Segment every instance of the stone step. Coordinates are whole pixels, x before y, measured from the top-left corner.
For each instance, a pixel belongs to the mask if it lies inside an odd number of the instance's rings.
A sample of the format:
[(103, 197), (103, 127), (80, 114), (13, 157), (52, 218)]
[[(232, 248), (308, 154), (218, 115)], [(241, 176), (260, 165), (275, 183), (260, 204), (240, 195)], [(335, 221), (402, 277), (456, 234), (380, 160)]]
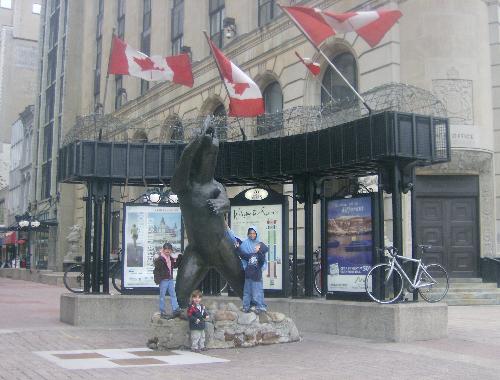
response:
[(482, 305), (495, 305), (500, 303), (495, 299), (447, 299), (447, 296), (443, 301), (447, 303), (449, 307), (450, 306), (463, 306)]
[(484, 299), (488, 298), (496, 300), (500, 297), (500, 292), (448, 292), (446, 296), (446, 298), (451, 299)]
[(454, 277), (450, 278), (450, 283), (482, 283), (482, 278), (459, 278)]
[[(454, 288), (451, 284), (448, 290), (451, 293), (473, 292), (484, 292), (499, 293), (500, 289), (498, 288)], [(434, 286), (434, 289), (438, 289), (442, 288), (442, 286)]]
[[(486, 289), (498, 289), (496, 283), (450, 283), (449, 286), (450, 289), (461, 289), (459, 290), (466, 289), (479, 289), (477, 290)], [(435, 287), (441, 287), (440, 283)]]

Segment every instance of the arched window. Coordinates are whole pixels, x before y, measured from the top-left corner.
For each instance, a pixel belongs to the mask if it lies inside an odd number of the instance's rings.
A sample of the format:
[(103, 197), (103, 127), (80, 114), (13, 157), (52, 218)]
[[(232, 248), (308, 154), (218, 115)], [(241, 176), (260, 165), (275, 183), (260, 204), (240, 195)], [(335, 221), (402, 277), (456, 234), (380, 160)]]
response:
[(166, 142), (167, 140), (171, 142), (184, 142), (184, 129), (181, 121), (178, 116), (169, 116), (163, 125), (160, 137), (160, 142)]
[[(325, 87), (333, 98), (334, 102), (339, 102), (351, 100), (355, 98), (355, 95), (340, 76), (329, 66), (328, 66), (323, 77), (322, 82), (323, 88), (321, 90), (321, 104), (323, 105), (332, 102), (329, 94), (325, 91)], [(356, 90), (358, 86), (357, 79), (357, 65), (354, 56), (348, 52), (340, 53), (332, 59), (332, 62), (342, 74)]]
[(283, 96), (280, 85), (277, 81), (273, 81), (266, 86), (263, 92), (263, 96), (265, 107), (265, 115), (263, 115), (258, 117), (258, 128), (257, 133), (260, 135), (272, 132), (281, 129), (283, 126), (283, 119), (282, 115), (283, 109)]
[(265, 106), (265, 114), (272, 114), (281, 113), (283, 109), (283, 97), (282, 93), (281, 88), (278, 82), (275, 81), (266, 86), (264, 90), (263, 95)]
[(133, 141), (136, 142), (147, 143), (148, 141), (148, 137), (145, 131), (143, 130), (137, 130), (134, 134), (132, 138)]
[(223, 141), (227, 140), (227, 121), (226, 116), (227, 116), (225, 108), (223, 104), (218, 105), (213, 112), (213, 116), (215, 117), (215, 122), (214, 120), (213, 126), (215, 130), (215, 135), (219, 140)]

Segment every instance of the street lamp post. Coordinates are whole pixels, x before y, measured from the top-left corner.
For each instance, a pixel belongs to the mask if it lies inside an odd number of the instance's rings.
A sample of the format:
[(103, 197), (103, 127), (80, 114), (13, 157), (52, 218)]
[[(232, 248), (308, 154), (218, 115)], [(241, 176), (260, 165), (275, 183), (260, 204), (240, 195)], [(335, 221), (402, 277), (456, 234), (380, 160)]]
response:
[(26, 229), (28, 234), (27, 245), (26, 270), (31, 268), (31, 257), (32, 259), (31, 250), (31, 243), (30, 245), (31, 237), (31, 230), (34, 229), (38, 228), (40, 225), (40, 221), (39, 221), (35, 219), (30, 215), (29, 214), (25, 214), (18, 223), (20, 229)]

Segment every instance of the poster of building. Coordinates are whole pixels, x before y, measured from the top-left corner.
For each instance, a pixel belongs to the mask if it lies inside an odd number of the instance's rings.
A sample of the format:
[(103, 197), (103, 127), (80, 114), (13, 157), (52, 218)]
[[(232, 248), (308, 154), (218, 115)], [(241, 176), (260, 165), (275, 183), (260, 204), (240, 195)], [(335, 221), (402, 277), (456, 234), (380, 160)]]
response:
[(269, 247), (266, 259), (267, 264), (263, 272), (263, 285), (266, 290), (283, 290), (283, 250), (282, 243), (283, 239), (282, 222), (282, 204), (266, 205), (237, 205), (231, 206), (230, 226), (236, 236), (243, 240), (247, 238), (247, 231), (250, 226), (255, 226), (258, 231), (258, 239)]
[(327, 247), (328, 269), (328, 292), (365, 292), (364, 279), (372, 264), (373, 252), (372, 196), (368, 195), (343, 199), (333, 199), (327, 202)]
[(123, 288), (143, 288), (156, 287), (153, 276), (154, 262), (153, 264), (154, 256), (160, 249), (165, 242), (171, 243), (175, 253), (180, 253), (182, 249), (182, 223), (180, 207), (174, 206), (125, 205), (125, 216), (123, 230), (123, 240), (124, 244), (123, 257)]

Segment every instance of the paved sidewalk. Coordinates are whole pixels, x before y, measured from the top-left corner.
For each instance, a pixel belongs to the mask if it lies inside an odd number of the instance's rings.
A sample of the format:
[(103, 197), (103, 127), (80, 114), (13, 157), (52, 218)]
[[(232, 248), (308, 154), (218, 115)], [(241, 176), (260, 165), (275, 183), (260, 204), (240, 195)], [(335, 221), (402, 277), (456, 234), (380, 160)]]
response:
[(36, 283), (0, 278), (0, 379), (149, 379), (275, 379), (279, 378), (302, 379), (415, 379), (423, 378), (438, 379), (499, 379), (500, 365), (500, 306), (449, 307), (449, 337), (445, 339), (404, 344), (400, 343), (385, 343), (332, 335), (304, 334), (302, 342), (290, 344), (263, 346), (251, 349), (211, 350), (207, 352), (208, 356), (229, 360), (229, 362), (172, 366), (154, 366), (111, 369), (73, 370), (63, 369), (34, 353), (40, 351), (87, 350), (144, 347), (147, 334), (146, 330), (120, 329), (86, 329), (70, 326), (59, 322), (59, 297), (66, 289)]

